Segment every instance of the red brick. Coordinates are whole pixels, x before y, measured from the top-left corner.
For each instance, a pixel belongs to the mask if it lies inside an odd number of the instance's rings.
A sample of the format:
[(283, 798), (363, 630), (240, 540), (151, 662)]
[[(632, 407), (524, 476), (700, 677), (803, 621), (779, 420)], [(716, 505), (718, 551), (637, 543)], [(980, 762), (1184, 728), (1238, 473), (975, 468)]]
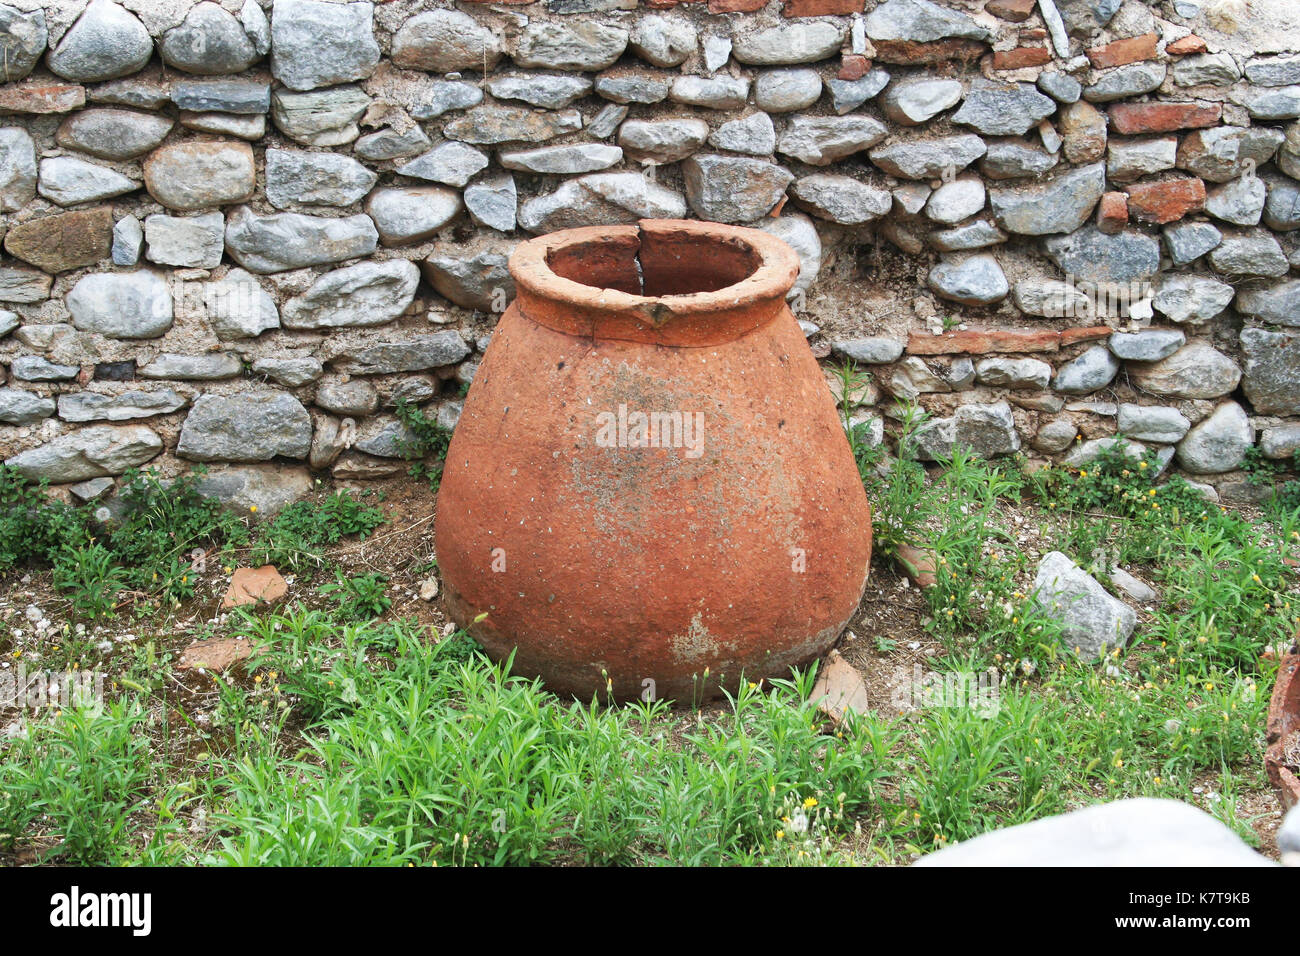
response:
[(1155, 32), (1139, 36), (1121, 39), (1086, 51), (1087, 55), (1095, 68), (1110, 68), (1155, 58), (1158, 36)]
[(1057, 351), (1060, 346), (1060, 333), (1052, 330), (1020, 330), (997, 329), (993, 330), (972, 330), (945, 332), (939, 335), (921, 332), (912, 332), (909, 336), (907, 352), (916, 355), (979, 354), (995, 352), (1009, 352), (1016, 353)]
[(1104, 233), (1112, 235), (1121, 231), (1127, 223), (1128, 219), (1127, 194), (1120, 192), (1107, 192), (1102, 197), (1098, 207), (1097, 224), (1100, 230)]
[(871, 68), (871, 60), (860, 54), (847, 54), (842, 56), (841, 67), (836, 78), (843, 80), (856, 80), (864, 77)]
[(1203, 209), (1206, 196), (1205, 185), (1201, 179), (1193, 177), (1183, 177), (1151, 183), (1140, 183), (1127, 186), (1129, 214), (1133, 219), (1147, 223), (1163, 224), (1179, 220), (1188, 214)]
[(708, 0), (708, 12), (715, 14), (742, 12), (754, 12), (763, 8), (766, 4), (765, 0)]
[(1002, 19), (1012, 22), (1023, 22), (1031, 16), (1035, 8), (1036, 0), (989, 0), (985, 7), (988, 12)]
[(35, 114), (66, 113), (85, 105), (85, 90), (81, 85), (54, 83), (29, 83), (23, 84), (5, 84), (0, 87), (0, 113), (31, 113)]
[(1060, 343), (1062, 347), (1068, 347), (1075, 344), (1107, 338), (1114, 332), (1114, 328), (1104, 325), (1087, 327), (1076, 327), (1063, 330), (1060, 334)]
[(834, 15), (845, 15), (863, 12), (865, 0), (783, 0), (782, 12), (785, 17), (804, 17)]
[(1188, 35), (1166, 45), (1166, 52), (1171, 55), (1178, 56), (1203, 53), (1208, 49), (1205, 40), (1194, 34)]
[(1051, 61), (1051, 55), (1045, 47), (1022, 47), (1007, 51), (994, 51), (992, 62), (993, 70), (1012, 70), (1042, 65)]
[(1040, 27), (1034, 27), (1021, 29), (1018, 34), (1019, 40), (1023, 42), (1025, 40), (1040, 40), (1045, 39), (1048, 35), (1048, 31)]
[(969, 39), (947, 39), (930, 42), (921, 42), (894, 40), (875, 40), (876, 59), (884, 63), (900, 65), (945, 63), (951, 61), (968, 61), (977, 60), (989, 49), (983, 42)]
[(1123, 134), (1163, 133), (1179, 130), (1211, 127), (1219, 123), (1222, 112), (1221, 104), (1175, 103), (1125, 103), (1113, 105), (1109, 111), (1110, 123), (1116, 132)]

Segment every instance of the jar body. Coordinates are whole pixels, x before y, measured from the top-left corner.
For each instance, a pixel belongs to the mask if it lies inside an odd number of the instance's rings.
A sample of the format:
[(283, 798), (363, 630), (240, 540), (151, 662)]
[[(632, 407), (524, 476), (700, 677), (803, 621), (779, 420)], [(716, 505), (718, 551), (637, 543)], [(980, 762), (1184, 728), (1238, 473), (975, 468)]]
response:
[(448, 452), (438, 502), (435, 541), (448, 613), (499, 660), (514, 653), (514, 672), (540, 676), (554, 692), (589, 698), (702, 700), (760, 677), (782, 677), (826, 652), (855, 612), (865, 585), (871, 549), (870, 512), (831, 394), (784, 297), (754, 327), (724, 341), (683, 346), (574, 334), (530, 317), (536, 299), (522, 295), (501, 318), (475, 377)]

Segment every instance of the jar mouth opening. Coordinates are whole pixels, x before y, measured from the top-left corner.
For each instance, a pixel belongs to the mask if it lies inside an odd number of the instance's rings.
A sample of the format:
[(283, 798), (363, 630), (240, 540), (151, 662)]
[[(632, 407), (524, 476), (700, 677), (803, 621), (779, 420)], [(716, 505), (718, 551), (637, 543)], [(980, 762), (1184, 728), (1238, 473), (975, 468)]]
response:
[(703, 319), (711, 314), (720, 320), (741, 310), (781, 306), (799, 271), (799, 258), (785, 242), (763, 230), (692, 220), (643, 220), (635, 224), (578, 228), (554, 233), (523, 242), (512, 255), (509, 264), (521, 301), (544, 302), (586, 314), (623, 317), (666, 330), (675, 318)]

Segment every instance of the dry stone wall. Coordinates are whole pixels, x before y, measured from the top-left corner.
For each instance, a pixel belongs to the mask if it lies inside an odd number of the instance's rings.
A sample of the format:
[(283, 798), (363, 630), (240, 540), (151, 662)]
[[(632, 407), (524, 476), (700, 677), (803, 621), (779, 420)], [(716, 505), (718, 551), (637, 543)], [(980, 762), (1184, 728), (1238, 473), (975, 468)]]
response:
[(272, 507), (305, 491), (315, 474), (350, 480), (402, 474), (405, 430), (393, 411), (404, 400), (451, 427), (496, 318), (513, 295), (505, 258), (523, 237), (575, 226), (683, 216), (759, 226), (790, 241), (803, 265), (792, 302), (816, 354), (830, 363), (849, 357), (874, 372), (858, 418), (897, 418), (897, 398), (919, 401), (933, 416), (917, 436), (921, 456), (934, 459), (965, 443), (984, 453), (1086, 460), (1120, 433), (1159, 450), (1166, 462), (1238, 499), (1252, 494), (1239, 469), (1250, 445), (1286, 459), (1300, 444), (1300, 11), (1286, 0), (649, 0), (326, 2), (322, 0), (94, 0), (69, 4), (13, 0), (0, 6), (5, 78), (0, 94), (0, 459), (85, 499), (108, 494), (125, 468), (152, 463), (171, 475), (205, 462), (213, 494)]

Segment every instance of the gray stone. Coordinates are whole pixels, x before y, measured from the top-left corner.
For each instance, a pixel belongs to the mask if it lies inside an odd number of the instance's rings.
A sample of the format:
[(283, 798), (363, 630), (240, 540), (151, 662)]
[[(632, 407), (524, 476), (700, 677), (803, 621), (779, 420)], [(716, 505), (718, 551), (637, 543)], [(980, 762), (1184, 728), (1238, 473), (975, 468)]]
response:
[(480, 225), (503, 232), (509, 232), (515, 230), (518, 200), (517, 190), (514, 178), (509, 173), (500, 173), (484, 177), (464, 190), (463, 197), (465, 205), (473, 221)]
[(310, 450), (312, 431), (311, 418), (301, 403), (290, 395), (280, 392), (246, 392), (235, 395), (202, 394), (195, 402), (183, 424), (176, 450), (177, 456), (192, 461), (253, 462), (266, 461), (278, 456), (299, 459), (305, 458)]
[(568, 106), (578, 99), (589, 94), (593, 88), (593, 81), (585, 76), (574, 76), (551, 74), (497, 74), (487, 80), (488, 92), (498, 100), (519, 100), (539, 108), (556, 109)]
[(949, 171), (954, 174), (982, 157), (987, 150), (983, 141), (972, 133), (926, 140), (905, 141), (871, 149), (869, 154), (872, 163), (888, 173), (906, 179), (923, 180), (939, 178)]
[(378, 409), (379, 395), (374, 386), (364, 379), (353, 379), (346, 382), (333, 381), (324, 383), (316, 390), (315, 404), (335, 414), (360, 417), (372, 414)]
[(227, 203), (243, 202), (252, 197), (256, 181), (253, 151), (247, 142), (215, 141), (186, 141), (165, 145), (152, 152), (144, 163), (145, 184), (151, 196), (168, 208), (183, 211), (192, 211)]
[(1300, 229), (1300, 182), (1290, 178), (1270, 177), (1267, 181), (1267, 198), (1263, 213), (1263, 223), (1275, 231), (1288, 231)]
[(1240, 314), (1273, 324), (1288, 326), (1300, 326), (1300, 278), (1259, 287), (1242, 289), (1238, 292), (1235, 307)]
[(822, 260), (822, 247), (819, 235), (811, 219), (801, 213), (791, 212), (775, 218), (767, 216), (752, 224), (752, 228), (757, 228), (774, 235), (786, 242), (796, 251), (800, 260), (800, 271), (787, 297), (792, 298), (806, 292), (819, 273)]
[(709, 134), (709, 126), (703, 120), (688, 118), (656, 120), (628, 120), (620, 127), (618, 138), (619, 145), (627, 156), (642, 163), (655, 165), (676, 162), (695, 152), (705, 141)]
[(1300, 415), (1300, 336), (1250, 327), (1241, 329), (1240, 340), (1244, 362), (1243, 391), (1257, 414)]
[(1091, 314), (1091, 303), (1087, 296), (1073, 284), (1049, 279), (1027, 279), (1016, 282), (1013, 293), (1013, 300), (1017, 308), (1024, 314), (1052, 318), (1087, 316)]
[(775, 164), (756, 159), (729, 156), (697, 154), (684, 161), (682, 167), (687, 199), (697, 215), (704, 219), (725, 223), (749, 222), (767, 214), (779, 201), (794, 178), (789, 171)]
[(354, 86), (341, 86), (328, 89), (297, 93), (286, 90), (276, 90), (271, 99), (271, 115), (275, 125), (285, 136), (304, 145), (323, 147), (341, 146), (354, 141), (360, 134), (357, 122), (370, 105), (370, 98), (361, 88)]
[(839, 51), (845, 36), (845, 28), (827, 20), (801, 20), (754, 31), (733, 38), (733, 54), (740, 63), (756, 66), (776, 66), (801, 64), (826, 59)]
[(170, 100), (170, 83), (159, 76), (140, 76), (114, 80), (93, 86), (86, 90), (86, 96), (90, 101), (153, 110), (161, 108)]
[(1165, 359), (1152, 363), (1133, 363), (1128, 368), (1130, 380), (1138, 389), (1155, 395), (1184, 399), (1212, 399), (1231, 393), (1242, 379), (1242, 372), (1233, 360), (1204, 342), (1190, 342)]
[(1031, 235), (1074, 232), (1087, 221), (1105, 189), (1105, 171), (1099, 163), (1060, 174), (1047, 181), (1032, 185), (991, 188), (988, 194), (996, 223), (1010, 232)]
[(507, 257), (503, 252), (492, 249), (484, 249), (468, 254), (462, 251), (436, 251), (423, 261), (422, 270), (427, 281), (445, 298), (464, 308), (485, 312), (499, 312), (514, 295), (514, 282), (507, 269)]
[(949, 458), (960, 448), (964, 448), (979, 456), (987, 458), (1018, 451), (1021, 445), (1009, 405), (1005, 401), (992, 404), (967, 404), (959, 406), (951, 417), (926, 420), (914, 432), (915, 453), (921, 460), (937, 461)]
[(409, 110), (411, 116), (416, 120), (425, 121), (437, 118), (448, 112), (466, 109), (480, 104), (484, 97), (482, 89), (477, 85), (461, 81), (450, 81), (440, 80), (432, 83), (424, 90), (421, 102), (412, 105)]
[(159, 273), (149, 270), (117, 273), (95, 273), (82, 277), (66, 296), (66, 303), (76, 329), (115, 338), (130, 339), (152, 338), (162, 335), (171, 327), (173, 319), (173, 298), (168, 283)]
[(1254, 429), (1244, 409), (1236, 403), (1229, 401), (1222, 404), (1208, 417), (1191, 428), (1177, 447), (1177, 461), (1184, 470), (1194, 474), (1219, 474), (1237, 469), (1243, 461), (1246, 451), (1254, 442)]
[(170, 98), (179, 109), (197, 112), (217, 112), (248, 116), (266, 114), (271, 108), (271, 97), (270, 84), (260, 80), (245, 78), (223, 78), (204, 80), (180, 80), (171, 87)]
[(1207, 277), (1178, 274), (1165, 274), (1161, 279), (1153, 301), (1154, 308), (1174, 322), (1199, 324), (1207, 322), (1222, 313), (1232, 301), (1234, 294), (1232, 286)]
[(1261, 230), (1254, 233), (1227, 237), (1208, 254), (1208, 260), (1215, 271), (1232, 276), (1252, 276), (1276, 278), (1286, 275), (1289, 269), (1289, 263), (1277, 240), (1270, 234)]
[(983, 183), (978, 177), (953, 180), (943, 184), (930, 195), (925, 208), (925, 212), (928, 218), (935, 222), (950, 225), (960, 222), (976, 214), (984, 208), (986, 195)]
[(976, 254), (961, 260), (942, 260), (931, 269), (928, 278), (929, 287), (944, 298), (974, 306), (993, 304), (1005, 298), (1009, 291), (1009, 285), (1001, 267), (993, 256), (986, 254)]
[(904, 344), (901, 340), (880, 336), (837, 340), (832, 342), (832, 349), (835, 354), (863, 364), (881, 365), (895, 362), (902, 356)]
[(83, 110), (72, 114), (59, 125), (55, 141), (61, 146), (104, 159), (125, 160), (137, 157), (159, 146), (175, 124), (170, 118), (120, 109), (101, 108)]
[(61, 436), (48, 443), (10, 457), (5, 463), (29, 480), (38, 481), (44, 479), (54, 484), (84, 481), (99, 477), (120, 475), (129, 469), (145, 464), (162, 451), (163, 441), (153, 430), (143, 425), (114, 426), (96, 425)]
[(204, 75), (238, 73), (247, 69), (261, 57), (239, 20), (212, 0), (204, 0), (192, 6), (181, 24), (164, 32), (159, 45), (160, 56), (168, 65), (187, 72)]
[(44, 12), (40, 8), (28, 13), (7, 5), (0, 5), (0, 52), (3, 56), (6, 82), (14, 82), (25, 78), (36, 65), (47, 44), (48, 36)]
[(262, 332), (280, 327), (279, 312), (274, 300), (248, 272), (238, 268), (231, 268), (222, 279), (203, 283), (200, 292), (201, 304), (210, 326), (219, 339), (223, 341), (258, 337)]
[(240, 467), (220, 467), (205, 474), (196, 481), (196, 489), (200, 494), (218, 501), (223, 505), (241, 515), (255, 513), (260, 518), (272, 516), (296, 501), (308, 495), (313, 489), (313, 482), (306, 470), (278, 465), (251, 465)]
[(1059, 118), (1063, 155), (1068, 162), (1080, 164), (1098, 161), (1105, 155), (1107, 142), (1107, 117), (1088, 102), (1079, 101), (1062, 109)]
[(44, 198), (63, 206), (68, 206), (115, 197), (139, 189), (139, 184), (114, 170), (70, 156), (58, 156), (40, 160), (38, 193)]
[(420, 371), (457, 364), (470, 354), (470, 349), (456, 331), (446, 330), (429, 335), (412, 337), (404, 340), (371, 345), (345, 351), (333, 360), (340, 372), (355, 375), (378, 375)]
[(1033, 440), (1033, 446), (1036, 450), (1048, 454), (1055, 454), (1065, 450), (1073, 443), (1078, 433), (1076, 424), (1070, 418), (1061, 418), (1043, 424), (1038, 430)]
[(361, 199), (377, 181), (377, 175), (350, 157), (324, 152), (269, 148), (265, 152), (265, 189), (267, 200), (277, 208), (305, 205), (347, 206)]
[(1241, 78), (1241, 72), (1230, 53), (1207, 53), (1192, 56), (1185, 56), (1174, 61), (1171, 70), (1173, 82), (1179, 86), (1190, 87), (1206, 85), (1221, 86), (1229, 86)]
[(56, 406), (54, 400), (20, 389), (0, 387), (0, 423), (15, 425), (30, 425), (35, 424), (54, 415)]
[(1149, 140), (1110, 140), (1107, 149), (1107, 173), (1113, 180), (1124, 182), (1133, 180), (1165, 170), (1174, 168), (1178, 143), (1177, 137), (1163, 137)]
[(306, 91), (366, 78), (375, 71), (381, 52), (373, 34), (373, 4), (369, 2), (336, 3), (325, 0), (275, 0), (271, 20), (271, 70), (276, 79), (293, 91)]
[(1107, 571), (1107, 576), (1113, 586), (1128, 598), (1141, 603), (1152, 604), (1158, 602), (1159, 596), (1157, 592), (1139, 579), (1121, 568), (1115, 567)]
[(151, 261), (159, 264), (185, 267), (212, 268), (220, 264), (224, 248), (225, 218), (219, 211), (185, 218), (156, 214), (147, 217), (144, 224), (144, 233), (147, 246), (146, 257)]
[(390, 415), (366, 420), (360, 427), (352, 447), (361, 452), (379, 457), (394, 458), (410, 458), (416, 437), (411, 430), (396, 418)]
[(811, 165), (823, 166), (876, 145), (887, 135), (887, 127), (868, 116), (823, 117), (819, 116), (797, 116), (792, 118), (778, 140), (777, 151)]
[(956, 80), (921, 78), (892, 83), (878, 101), (881, 111), (890, 119), (902, 125), (913, 126), (926, 122), (959, 102), (963, 94), (962, 84)]
[(769, 156), (775, 151), (776, 137), (774, 126), (769, 115), (762, 112), (756, 112), (746, 117), (729, 121), (721, 125), (708, 138), (709, 144), (718, 149), (757, 156)]
[(1163, 237), (1166, 248), (1174, 265), (1186, 265), (1218, 246), (1222, 240), (1222, 233), (1210, 223), (1185, 221), (1165, 226), (1163, 230)]
[(463, 70), (490, 71), (502, 57), (501, 42), (493, 31), (465, 13), (454, 10), (433, 10), (417, 14), (405, 20), (393, 36), (391, 60), (398, 68), (439, 73), (455, 72)]
[(1072, 360), (1064, 364), (1057, 370), (1051, 386), (1058, 392), (1079, 395), (1091, 393), (1110, 384), (1118, 373), (1121, 366), (1119, 361), (1106, 346), (1094, 345)]
[(147, 30), (137, 17), (111, 0), (92, 0), (48, 56), (46, 62), (50, 70), (62, 78), (75, 82), (91, 82), (111, 79), (139, 71), (146, 65), (153, 53), (153, 42)]
[(1245, 107), (1252, 119), (1259, 121), (1276, 121), (1300, 117), (1300, 85), (1286, 87), (1270, 88), (1249, 87), (1234, 96), (1238, 103)]
[(184, 407), (187, 403), (185, 398), (170, 388), (157, 391), (128, 391), (114, 395), (85, 391), (60, 395), (58, 399), (58, 413), (60, 418), (72, 422), (107, 421), (124, 421), (172, 413)]
[(951, 38), (959, 38), (986, 41), (991, 39), (991, 31), (967, 15), (924, 0), (887, 0), (866, 17), (866, 34), (873, 40), (927, 42)]
[(424, 151), (432, 145), (432, 141), (420, 126), (412, 124), (407, 130), (387, 129), (362, 136), (355, 143), (354, 150), (361, 158), (372, 161), (380, 161), (403, 158), (415, 155)]
[(1146, 406), (1129, 403), (1121, 403), (1118, 410), (1117, 427), (1122, 435), (1139, 440), (1168, 444), (1180, 441), (1190, 428), (1190, 421), (1175, 408), (1164, 406)]
[(1255, 176), (1237, 179), (1209, 191), (1205, 204), (1205, 211), (1216, 218), (1240, 226), (1253, 226), (1259, 224), (1267, 197), (1267, 188), (1263, 180)]
[(892, 192), (897, 209), (898, 215), (909, 217), (914, 216), (921, 212), (933, 191), (928, 184), (920, 183), (905, 183), (894, 188)]
[(678, 66), (697, 50), (698, 44), (697, 32), (689, 21), (654, 14), (638, 17), (632, 27), (629, 39), (629, 47), (638, 56), (655, 66), (666, 68)]
[(1041, 390), (1047, 388), (1053, 370), (1048, 363), (1035, 359), (1026, 358), (1018, 359), (999, 357), (994, 357), (981, 360), (975, 364), (976, 378), (979, 383), (994, 387), (1004, 387), (1014, 389), (1033, 388)]
[(822, 93), (822, 78), (816, 70), (804, 69), (761, 70), (755, 79), (753, 88), (755, 104), (759, 109), (772, 113), (791, 112), (804, 109), (817, 101)]
[(1096, 82), (1084, 88), (1083, 97), (1090, 102), (1098, 103), (1138, 96), (1155, 91), (1164, 81), (1167, 73), (1165, 64), (1147, 61), (1125, 65), (1102, 73)]
[(668, 96), (672, 83), (670, 76), (664, 72), (635, 68), (616, 68), (597, 75), (595, 82), (595, 92), (602, 97), (620, 104), (635, 103), (647, 104), (659, 102)]
[(545, 174), (571, 175), (602, 170), (614, 165), (623, 160), (623, 150), (619, 147), (601, 143), (575, 143), (566, 145), (502, 151), (498, 157), (499, 164), (506, 169)]
[(261, 358), (253, 362), (251, 371), (256, 375), (262, 375), (283, 386), (292, 388), (307, 385), (319, 379), (323, 373), (323, 367), (320, 361), (312, 356), (302, 358)]
[(401, 315), (412, 302), (419, 280), (419, 271), (415, 263), (398, 259), (382, 262), (369, 261), (325, 273), (310, 286), (307, 291), (286, 301), (281, 310), (281, 320), (284, 327), (294, 329), (323, 329), (345, 327), (368, 327), (388, 323)]
[(1059, 103), (1067, 105), (1077, 102), (1082, 94), (1082, 87), (1080, 83), (1068, 74), (1056, 71), (1047, 71), (1040, 74), (1037, 80), (1037, 85), (1040, 90), (1053, 98)]
[(1039, 177), (1057, 165), (1060, 156), (1056, 153), (1049, 153), (1030, 146), (1021, 140), (999, 140), (988, 144), (988, 149), (980, 163), (980, 170), (987, 177), (1000, 180), (1030, 177)]
[(1300, 55), (1293, 54), (1271, 57), (1262, 57), (1249, 60), (1245, 66), (1245, 75), (1250, 82), (1257, 86), (1273, 87), (1300, 84)]
[(1083, 657), (1094, 659), (1110, 650), (1126, 644), (1136, 624), (1136, 612), (1110, 595), (1099, 583), (1061, 552), (1054, 551), (1047, 554), (1039, 564), (1035, 578), (1033, 600), (1044, 611), (1061, 622), (1061, 643), (1068, 649), (1076, 648)]
[(932, 245), (941, 252), (966, 251), (980, 249), (1007, 242), (1009, 235), (987, 220), (977, 220), (970, 223), (931, 233), (929, 238)]
[(0, 301), (15, 303), (31, 303), (43, 301), (49, 298), (49, 292), (53, 280), (51, 276), (36, 270), (19, 266), (0, 266)]
[[(1249, 848), (1231, 829), (1207, 813), (1181, 800), (1138, 798), (1101, 804), (988, 833), (927, 855), (914, 865), (929, 867), (1021, 867), (1044, 866), (1091, 867), (1142, 867), (1157, 860), (1169, 867), (1270, 866), (1269, 860)], [(1175, 8), (1191, 6), (1191, 0), (1177, 0)]]
[(605, 139), (612, 135), (618, 127), (626, 118), (630, 110), (626, 105), (607, 104), (589, 122), (586, 128), (588, 135), (596, 139)]
[(1117, 332), (1111, 335), (1108, 344), (1112, 352), (1119, 358), (1132, 361), (1153, 362), (1166, 358), (1178, 351), (1185, 343), (1185, 333), (1175, 329), (1144, 329), (1136, 332)]
[(241, 206), (228, 216), (226, 235), (226, 249), (234, 260), (252, 272), (269, 273), (337, 262), (370, 254), (377, 248), (378, 233), (372, 220), (366, 214), (340, 218), (325, 218), (293, 213), (261, 215)]
[(159, 354), (150, 362), (138, 367), (137, 374), (143, 378), (158, 380), (213, 381), (232, 378), (242, 374), (243, 364), (239, 356), (231, 351), (198, 355), (167, 353)]
[(836, 77), (826, 77), (824, 82), (831, 99), (832, 108), (837, 115), (842, 115), (850, 112), (878, 95), (889, 84), (891, 77), (887, 70), (876, 68), (856, 80), (847, 80)]
[(1265, 428), (1260, 435), (1259, 446), (1265, 457), (1272, 459), (1291, 459), (1300, 448), (1300, 424), (1286, 424), (1273, 427)]
[(8, 310), (0, 310), (0, 339), (5, 336), (21, 325), (21, 318), (15, 313)]
[(629, 37), (625, 29), (605, 25), (595, 21), (562, 22), (532, 21), (524, 30), (517, 42), (512, 56), (516, 64), (524, 67), (561, 70), (594, 72), (606, 69), (614, 64), (626, 49)]
[(13, 358), (10, 362), (10, 372), (13, 378), (21, 381), (42, 382), (67, 381), (76, 378), (80, 370), (78, 366), (55, 364), (42, 357), (33, 355), (22, 355)]
[(475, 107), (459, 118), (447, 124), (443, 131), (448, 138), (472, 144), (489, 145), (511, 142), (541, 142), (581, 128), (582, 123), (581, 114), (575, 109), (551, 112), (543, 112), (519, 107), (490, 105)]
[(1022, 135), (1057, 110), (1055, 101), (1041, 93), (1031, 84), (1004, 84), (985, 81), (974, 81), (967, 92), (961, 107), (952, 117), (952, 123), (971, 126), (984, 135)]
[(12, 127), (0, 129), (0, 211), (11, 212), (19, 210), (35, 197), (37, 185), (37, 168), (34, 143), (30, 135), (21, 128)]
[(462, 142), (444, 141), (423, 154), (399, 166), (396, 171), (401, 175), (461, 187), (465, 186), (474, 175), (489, 165), (489, 159), (483, 152)]
[(267, 122), (265, 115), (249, 115), (245, 116), (223, 113), (200, 113), (182, 112), (179, 118), (182, 126), (189, 129), (221, 135), (232, 136), (251, 141), (260, 140), (266, 134)]
[(670, 89), (669, 98), (678, 103), (721, 110), (742, 108), (747, 101), (750, 83), (748, 79), (723, 76), (702, 77), (685, 75), (675, 78)]
[(270, 22), (257, 0), (244, 0), (240, 13), (240, 21), (246, 35), (253, 44), (255, 50), (259, 56), (265, 56), (270, 52), (271, 44), (271, 33)]
[(1062, 271), (1077, 276), (1086, 276), (1089, 281), (1105, 283), (1127, 283), (1151, 278), (1159, 269), (1159, 242), (1145, 235), (1129, 229), (1111, 236), (1103, 233), (1095, 226), (1090, 225), (1068, 235), (1051, 237), (1044, 242), (1046, 252)]
[(617, 172), (592, 174), (564, 182), (555, 192), (539, 196), (521, 205), (518, 212), (518, 224), (527, 231), (541, 233), (588, 225), (627, 223), (643, 218), (682, 218), (686, 211), (686, 201), (679, 193), (658, 184), (635, 172)]
[(1194, 131), (1182, 138), (1177, 155), (1177, 167), (1186, 170), (1210, 182), (1226, 182), (1241, 175), (1254, 165), (1259, 166), (1271, 159), (1285, 138), (1282, 131), (1265, 127), (1251, 128), (1220, 126)]

